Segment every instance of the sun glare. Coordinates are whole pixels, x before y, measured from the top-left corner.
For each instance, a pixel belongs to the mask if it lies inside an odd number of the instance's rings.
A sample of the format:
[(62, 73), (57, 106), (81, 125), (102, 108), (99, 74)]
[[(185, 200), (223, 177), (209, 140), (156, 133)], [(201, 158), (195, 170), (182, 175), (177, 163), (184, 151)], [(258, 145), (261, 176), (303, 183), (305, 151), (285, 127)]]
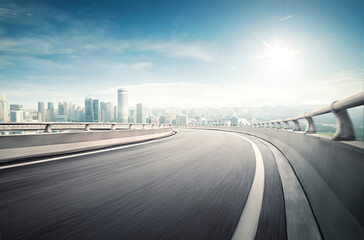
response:
[(275, 48), (277, 49), (273, 49), (270, 54), (270, 59), (275, 65), (280, 66), (287, 66), (291, 64), (293, 60), (293, 54), (289, 49), (283, 48)]
[(286, 68), (290, 66), (294, 63), (294, 59), (295, 51), (291, 50), (288, 44), (277, 44), (273, 45), (273, 46), (266, 42), (263, 42), (264, 44), (268, 49), (268, 51), (264, 57), (267, 62), (274, 67), (279, 69)]

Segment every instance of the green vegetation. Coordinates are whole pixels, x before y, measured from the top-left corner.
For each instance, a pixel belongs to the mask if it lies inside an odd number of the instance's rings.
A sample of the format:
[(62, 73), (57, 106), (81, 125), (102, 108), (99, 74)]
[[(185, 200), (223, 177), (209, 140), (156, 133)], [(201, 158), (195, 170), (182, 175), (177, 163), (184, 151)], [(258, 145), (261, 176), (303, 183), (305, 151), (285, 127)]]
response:
[(317, 132), (317, 134), (329, 136), (334, 136), (334, 133), (328, 132)]

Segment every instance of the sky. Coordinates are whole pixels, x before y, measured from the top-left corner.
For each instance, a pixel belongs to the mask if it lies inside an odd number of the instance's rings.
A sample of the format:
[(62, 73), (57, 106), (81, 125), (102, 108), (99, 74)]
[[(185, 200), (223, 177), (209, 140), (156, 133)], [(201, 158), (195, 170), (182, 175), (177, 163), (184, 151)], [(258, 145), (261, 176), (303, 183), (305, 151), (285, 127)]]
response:
[(117, 103), (116, 90), (121, 87), (128, 89), (130, 106), (140, 102), (152, 107), (203, 107), (324, 105), (363, 91), (364, 75), (364, 0), (334, 1), (309, 0), (221, 1), (176, 1), (172, 0), (122, 1), (88, 1), (0, 0), (0, 93), (4, 94), (10, 103), (23, 103), (25, 108), (36, 108), (38, 101), (53, 102), (69, 101), (83, 106), (85, 96)]

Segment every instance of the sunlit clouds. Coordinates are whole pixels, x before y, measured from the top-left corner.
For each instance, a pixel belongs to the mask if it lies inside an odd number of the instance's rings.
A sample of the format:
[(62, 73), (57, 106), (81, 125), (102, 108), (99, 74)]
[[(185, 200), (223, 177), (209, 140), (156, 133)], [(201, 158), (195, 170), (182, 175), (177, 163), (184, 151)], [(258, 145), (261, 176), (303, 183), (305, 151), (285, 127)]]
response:
[(90, 0), (87, 5), (78, 2), (48, 1), (39, 0), (36, 4), (31, 1), (14, 0), (0, 2), (0, 92), (8, 97), (9, 101), (35, 108), (37, 101), (70, 101), (83, 105), (84, 97), (88, 95), (115, 103), (115, 89), (123, 86), (128, 88), (131, 105), (140, 102), (153, 107), (164, 106), (238, 106), (323, 104), (352, 95), (362, 88), (364, 53), (363, 38), (364, 34), (362, 8), (336, 2), (323, 14), (323, 3), (264, 1), (260, 4), (241, 1), (234, 2), (210, 1), (209, 6), (197, 1), (177, 1), (156, 3), (148, 1), (103, 2)]

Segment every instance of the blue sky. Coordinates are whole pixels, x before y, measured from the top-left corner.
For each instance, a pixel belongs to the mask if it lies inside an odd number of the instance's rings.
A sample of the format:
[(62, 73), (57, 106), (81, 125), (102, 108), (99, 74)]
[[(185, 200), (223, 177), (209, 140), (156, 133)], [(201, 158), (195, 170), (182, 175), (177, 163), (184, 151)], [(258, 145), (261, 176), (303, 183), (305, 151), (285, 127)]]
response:
[(142, 102), (152, 107), (172, 107), (290, 105), (327, 104), (333, 101), (363, 91), (364, 65), (364, 2), (359, 0), (345, 1), (140, 1), (62, 1), (11, 1), (1, 0), (0, 5), (0, 93), (4, 93), (10, 103), (22, 103), (27, 107), (36, 108), (36, 101), (71, 101), (83, 106), (84, 97), (90, 95), (103, 101), (116, 102), (116, 88), (125, 87), (129, 90), (129, 101), (131, 105)]

